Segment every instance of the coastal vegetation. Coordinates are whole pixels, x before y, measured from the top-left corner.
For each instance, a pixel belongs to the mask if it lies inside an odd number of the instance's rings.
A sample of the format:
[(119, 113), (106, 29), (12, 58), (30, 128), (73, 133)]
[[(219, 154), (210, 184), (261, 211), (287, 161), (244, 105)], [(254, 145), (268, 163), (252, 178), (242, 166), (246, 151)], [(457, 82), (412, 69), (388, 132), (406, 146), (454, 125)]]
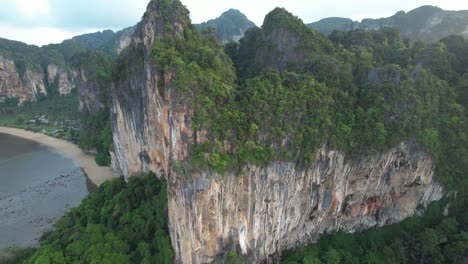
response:
[(174, 256), (168, 231), (167, 214), (167, 188), (164, 180), (160, 180), (153, 174), (147, 175), (134, 175), (127, 183), (122, 179), (111, 180), (103, 184), (98, 191), (91, 194), (78, 207), (74, 208), (57, 222), (54, 230), (43, 235), (40, 241), (41, 246), (33, 252), (25, 252), (21, 260), (17, 259), (18, 263), (122, 263), (157, 263), (168, 264), (173, 263)]
[[(176, 76), (170, 84), (177, 88), (187, 106), (194, 110), (193, 127), (195, 131), (208, 131), (208, 140), (193, 145), (187, 167), (203, 169), (210, 168), (222, 174), (227, 170), (236, 169), (247, 163), (264, 164), (277, 160), (292, 160), (305, 167), (319, 148), (324, 145), (334, 149), (342, 150), (354, 157), (373, 154), (390, 148), (403, 141), (417, 141), (438, 161), (438, 179), (450, 188), (465, 188), (468, 169), (465, 158), (468, 154), (467, 120), (466, 109), (458, 102), (464, 102), (466, 60), (460, 54), (466, 54), (468, 41), (453, 36), (432, 44), (402, 40), (398, 29), (386, 28), (376, 31), (355, 30), (348, 32), (335, 31), (328, 38), (304, 25), (302, 21), (285, 10), (278, 8), (268, 14), (262, 27), (250, 29), (238, 45), (228, 45), (227, 57), (209, 30), (200, 33), (186, 22), (183, 38), (170, 35), (156, 39), (151, 55), (162, 81), (166, 72)], [(231, 148), (224, 148), (227, 141)]]
[(89, 104), (99, 104), (90, 109), (84, 108), (80, 114), (80, 129), (77, 136), (77, 144), (85, 151), (96, 153), (95, 159), (97, 164), (101, 166), (107, 166), (111, 164), (110, 151), (113, 147), (111, 122), (110, 117), (110, 112), (111, 98), (110, 91), (112, 83), (112, 61), (111, 57), (96, 51), (87, 51), (76, 55), (71, 59), (70, 64), (74, 67), (80, 69), (85, 70), (87, 74), (87, 83), (82, 85), (92, 86), (86, 89), (95, 89), (98, 91), (85, 91), (93, 94), (98, 98), (95, 98), (96, 102), (86, 102)]
[(66, 96), (61, 96), (57, 95), (48, 97), (44, 96), (38, 98), (37, 102), (26, 102), (22, 105), (18, 106), (19, 100), (15, 98), (6, 99), (4, 103), (0, 103), (0, 126), (5, 126), (18, 128), (36, 132), (43, 132), (48, 135), (55, 137), (72, 141), (76, 141), (79, 115), (78, 110), (78, 98), (76, 94)]
[[(185, 16), (182, 20), (184, 31), (182, 36), (169, 34), (156, 38), (149, 56), (161, 89), (175, 87), (180, 94), (179, 102), (193, 111), (192, 126), (196, 134), (207, 130), (206, 141), (192, 144), (188, 160), (176, 162), (176, 167), (198, 170), (212, 169), (221, 175), (230, 170), (240, 170), (244, 164), (264, 165), (276, 161), (292, 161), (304, 168), (312, 161), (317, 150), (323, 146), (343, 151), (352, 159), (386, 150), (403, 141), (417, 142), (437, 161), (437, 178), (453, 194), (447, 200), (432, 205), (424, 216), (416, 216), (398, 224), (351, 235), (338, 232), (322, 239), (316, 244), (285, 253), (283, 263), (456, 263), (466, 259), (468, 250), (466, 200), (468, 165), (468, 117), (466, 109), (467, 93), (468, 41), (455, 35), (431, 44), (403, 40), (398, 30), (387, 28), (376, 31), (355, 30), (347, 32), (333, 31), (328, 38), (304, 25), (302, 21), (285, 10), (278, 7), (266, 17), (263, 27), (250, 29), (238, 44), (221, 45), (211, 30), (198, 31)], [(166, 183), (151, 175), (130, 177), (129, 182), (115, 180), (106, 183), (56, 223), (55, 229), (41, 238), (41, 245), (35, 252), (24, 253), (25, 263), (172, 263), (174, 256), (168, 231)], [(97, 163), (108, 164), (112, 140), (110, 121), (110, 82), (126, 78), (130, 70), (122, 59), (113, 70), (104, 59), (94, 71), (96, 80), (101, 83), (104, 108), (94, 113), (88, 113), (81, 122), (80, 134), (71, 131), (69, 136), (86, 149), (97, 148)], [(54, 96), (19, 108), (13, 98), (0, 104), (0, 111), (12, 125), (24, 125), (33, 113), (72, 120), (77, 118), (72, 106), (53, 105), (54, 100), (76, 100), (75, 96), (65, 97)], [(230, 263), (249, 263), (247, 259), (233, 250), (225, 259)], [(159, 2), (164, 16), (170, 15), (171, 0)], [(79, 64), (93, 64), (96, 54), (87, 54)], [(138, 53), (131, 60), (141, 61), (142, 54)], [(174, 76), (168, 83), (165, 76)], [(168, 23), (166, 30), (173, 30)]]

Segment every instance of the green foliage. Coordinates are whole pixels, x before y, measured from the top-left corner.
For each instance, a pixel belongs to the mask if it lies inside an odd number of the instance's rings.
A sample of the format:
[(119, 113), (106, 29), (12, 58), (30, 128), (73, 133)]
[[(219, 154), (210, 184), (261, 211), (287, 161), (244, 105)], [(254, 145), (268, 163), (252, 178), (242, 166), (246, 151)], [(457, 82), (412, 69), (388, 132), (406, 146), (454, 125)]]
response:
[(0, 263), (5, 264), (10, 264), (21, 263), (35, 253), (35, 249), (31, 248), (18, 248), (12, 247), (14, 248), (9, 248), (0, 250)]
[(241, 254), (238, 254), (236, 250), (231, 250), (227, 255), (224, 260), (223, 263), (230, 264), (245, 264), (252, 263), (248, 256), (245, 256)]
[(147, 176), (132, 176), (127, 184), (121, 179), (103, 183), (98, 192), (90, 194), (79, 207), (73, 209), (57, 222), (53, 231), (41, 238), (41, 245), (25, 263), (168, 263), (173, 263), (174, 254), (172, 250), (167, 223), (167, 190), (166, 183), (157, 179), (153, 173)]
[(335, 232), (320, 239), (317, 243), (290, 251), (284, 252), (281, 263), (403, 263), (461, 263), (462, 259), (468, 257), (468, 236), (466, 212), (468, 199), (466, 195), (450, 203), (449, 216), (444, 216), (443, 212), (447, 201), (438, 202), (431, 205), (425, 215), (412, 217), (398, 224), (380, 228), (375, 228), (355, 234), (348, 234), (341, 232)]
[[(56, 96), (46, 97), (34, 103), (30, 102), (18, 107), (18, 100), (14, 98), (7, 99), (4, 103), (0, 103), (0, 125), (19, 128), (37, 132), (45, 131), (48, 135), (73, 141), (77, 138), (75, 136), (79, 114), (77, 113), (78, 103), (78, 99), (76, 95), (72, 95), (68, 96)], [(42, 123), (39, 119), (45, 116), (49, 123)]]
[[(205, 31), (200, 33), (190, 25), (185, 28), (184, 38), (172, 36), (161, 37), (156, 40), (151, 50), (151, 57), (158, 75), (159, 86), (169, 85), (168, 87), (175, 86), (179, 92), (179, 100), (194, 110), (193, 127), (196, 133), (205, 129), (210, 129), (210, 139), (214, 139), (193, 146), (191, 158), (200, 168), (209, 166), (219, 173), (223, 173), (228, 168), (232, 167), (234, 160), (223, 148), (223, 141), (232, 134), (230, 118), (235, 110), (232, 105), (234, 101), (235, 73), (229, 58), (223, 53), (223, 48), (211, 31)], [(224, 107), (213, 107), (220, 104)]]
[(239, 11), (234, 9), (230, 9), (217, 18), (195, 26), (201, 30), (211, 27), (216, 31), (216, 34), (220, 41), (224, 43), (231, 41), (236, 41), (235, 37), (237, 37), (246, 30), (256, 25), (253, 22), (249, 21), (247, 17)]
[[(183, 37), (170, 34), (156, 39), (150, 53), (159, 79), (159, 89), (177, 87), (179, 102), (193, 110), (192, 127), (195, 132), (189, 164), (180, 164), (181, 171), (187, 172), (187, 168), (212, 169), (220, 174), (227, 170), (236, 170), (246, 163), (265, 164), (274, 160), (293, 160), (305, 166), (313, 159), (317, 149), (325, 144), (332, 148), (343, 150), (355, 157), (386, 150), (405, 140), (419, 142), (438, 162), (438, 176), (444, 184), (461, 189), (466, 185), (465, 175), (468, 169), (464, 159), (468, 154), (466, 110), (459, 104), (461, 92), (457, 93), (455, 82), (460, 92), (465, 90), (461, 71), (465, 59), (453, 59), (464, 52), (467, 42), (452, 37), (434, 44), (412, 43), (403, 41), (398, 30), (390, 28), (374, 31), (358, 30), (332, 33), (329, 39), (306, 27), (301, 20), (280, 7), (268, 14), (262, 27), (249, 29), (238, 45), (229, 45), (225, 48), (235, 63), (236, 74), (231, 62), (210, 30), (198, 33), (187, 21)], [(203, 140), (198, 140), (199, 133), (204, 133)]]
[(98, 112), (89, 112), (85, 109), (80, 116), (81, 128), (78, 138), (78, 145), (83, 149), (87, 151), (95, 151), (96, 155), (95, 160), (98, 165), (103, 166), (107, 166), (111, 164), (110, 153), (113, 144), (112, 137), (112, 131), (110, 117), (110, 106), (111, 102), (110, 89), (112, 80), (111, 71), (111, 58), (99, 52), (92, 51), (76, 54), (69, 62), (75, 67), (81, 69), (86, 69), (87, 73), (88, 83), (95, 83), (100, 89), (97, 94), (102, 105)]
[[(404, 37), (415, 41), (436, 42), (442, 38), (446, 37), (451, 34), (461, 34), (466, 37), (465, 27), (467, 19), (466, 10), (454, 11), (446, 11), (434, 6), (425, 5), (408, 12), (401, 11), (390, 17), (375, 19), (365, 19), (360, 22), (345, 18), (333, 17), (324, 19), (314, 23), (308, 24), (308, 26), (321, 32), (328, 35), (335, 30), (348, 31), (358, 28), (367, 30), (378, 27), (383, 25), (397, 29), (403, 33)], [(430, 23), (432, 17), (445, 17), (438, 23)]]

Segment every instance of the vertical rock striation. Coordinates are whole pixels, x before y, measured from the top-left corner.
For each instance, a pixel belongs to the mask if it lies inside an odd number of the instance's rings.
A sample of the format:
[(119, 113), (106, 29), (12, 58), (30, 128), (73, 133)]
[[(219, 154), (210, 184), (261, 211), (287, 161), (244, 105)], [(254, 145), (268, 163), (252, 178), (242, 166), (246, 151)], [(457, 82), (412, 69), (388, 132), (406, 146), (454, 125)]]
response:
[[(119, 78), (112, 90), (112, 113), (114, 148), (113, 165), (127, 177), (139, 171), (152, 171), (168, 179), (168, 194), (170, 230), (177, 263), (210, 263), (222, 260), (223, 254), (235, 246), (240, 248), (244, 254), (249, 254), (256, 263), (263, 261), (276, 262), (283, 250), (313, 241), (332, 230), (356, 231), (375, 226), (382, 226), (400, 221), (424, 208), (428, 203), (442, 197), (443, 189), (434, 179), (434, 161), (413, 142), (405, 142), (386, 152), (371, 156), (352, 159), (341, 152), (324, 147), (318, 151), (313, 162), (304, 166), (291, 162), (274, 162), (266, 166), (247, 166), (243, 167), (244, 177), (228, 171), (223, 177), (210, 170), (194, 174), (182, 175), (175, 168), (176, 161), (187, 160), (189, 147), (195, 139), (191, 126), (193, 111), (185, 105), (179, 93), (170, 81), (176, 73), (167, 71), (161, 80), (150, 57), (151, 48), (156, 38), (169, 35), (182, 38), (184, 31), (184, 20), (189, 14), (179, 1), (173, 0), (169, 7), (162, 1), (151, 1), (142, 21), (138, 24), (129, 47), (125, 49), (118, 60)], [(172, 13), (167, 16), (168, 8)]]
[(68, 76), (67, 71), (54, 64), (48, 64), (47, 69), (48, 79), (47, 79), (49, 86), (56, 86), (59, 93), (59, 94), (63, 95), (67, 95), (71, 93), (71, 91), (74, 87), (73, 83), (70, 81)]
[(25, 69), (24, 73), (20, 74), (16, 68), (15, 63), (13, 60), (6, 59), (0, 56), (0, 99), (11, 98), (15, 97), (19, 99), (20, 103), (23, 103), (27, 101), (35, 101), (36, 95), (40, 92), (44, 94), (47, 93), (45, 88), (44, 81), (44, 74), (42, 73), (35, 72), (28, 68)]
[(73, 69), (72, 71), (73, 79), (75, 80), (78, 97), (79, 103), (79, 112), (95, 113), (99, 111), (103, 107), (103, 103), (101, 101), (101, 88), (99, 82), (96, 78), (89, 79), (88, 76), (91, 74), (88, 69), (84, 69), (82, 66), (78, 69)]
[[(188, 12), (177, 0), (172, 4), (171, 25), (174, 30), (165, 32), (166, 25), (160, 1), (151, 1), (142, 20), (137, 26), (130, 45), (121, 56), (120, 60), (125, 64), (120, 67), (125, 69), (121, 75), (128, 75), (115, 84), (112, 95), (113, 105), (113, 136), (115, 153), (114, 166), (127, 176), (140, 171), (153, 171), (164, 175), (169, 171), (171, 160), (185, 159), (187, 147), (190, 142), (183, 141), (179, 136), (192, 138), (191, 134), (189, 113), (182, 107), (178, 107), (177, 92), (174, 87), (158, 87), (158, 78), (154, 71), (149, 54), (155, 38), (170, 34), (181, 37), (183, 33), (183, 19)], [(171, 77), (168, 73), (165, 81), (169, 81)]]
[(434, 164), (432, 158), (410, 143), (402, 143), (397, 147), (381, 154), (356, 160), (349, 159), (341, 152), (322, 148), (316, 155), (315, 161), (304, 169), (291, 162), (276, 162), (264, 167), (248, 166), (244, 168), (246, 175), (241, 177), (229, 173), (223, 176), (208, 171), (194, 176), (189, 180), (173, 175), (170, 187), (169, 208), (172, 240), (180, 263), (210, 263), (221, 258), (220, 254), (238, 246), (257, 263), (265, 259), (272, 263), (276, 263), (283, 250), (317, 240), (320, 236), (335, 230), (353, 232), (376, 226), (381, 226), (398, 222), (416, 213), (427, 206), (430, 202), (441, 198), (443, 194), (442, 187), (434, 181)]
[(68, 95), (74, 87), (72, 81), (69, 80), (67, 72), (55, 64), (51, 64), (47, 66), (46, 72), (38, 72), (31, 70), (28, 66), (22, 74), (16, 67), (14, 60), (6, 59), (0, 56), (0, 98), (12, 98), (14, 97), (19, 98), (21, 104), (28, 101), (36, 101), (36, 96), (40, 93), (46, 95), (47, 91), (46, 87), (53, 87), (62, 95)]

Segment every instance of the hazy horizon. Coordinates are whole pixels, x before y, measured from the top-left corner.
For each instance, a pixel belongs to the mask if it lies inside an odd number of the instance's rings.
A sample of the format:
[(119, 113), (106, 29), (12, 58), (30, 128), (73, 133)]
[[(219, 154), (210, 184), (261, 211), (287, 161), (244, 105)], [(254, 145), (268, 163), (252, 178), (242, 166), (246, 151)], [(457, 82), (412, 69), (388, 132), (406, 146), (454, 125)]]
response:
[[(40, 46), (53, 43), (59, 43), (74, 36), (101, 31), (108, 29), (115, 31), (134, 25), (138, 22), (145, 11), (148, 0), (84, 0), (72, 3), (59, 0), (0, 0), (0, 37)], [(400, 0), (389, 2), (379, 3), (375, 1), (365, 0), (346, 2), (331, 0), (324, 3), (315, 3), (304, 0), (294, 0), (286, 2), (277, 0), (246, 1), (242, 0), (236, 2), (228, 1), (219, 1), (197, 0), (193, 1), (181, 0), (191, 12), (192, 23), (200, 23), (217, 17), (231, 8), (238, 9), (257, 25), (261, 26), (264, 16), (276, 7), (283, 7), (307, 23), (315, 22), (328, 17), (344, 17), (360, 21), (365, 18), (374, 18), (389, 17), (402, 10), (406, 12), (424, 5), (434, 5), (446, 10), (461, 10), (468, 9), (468, 2), (432, 0), (427, 1), (413, 0), (406, 1)]]

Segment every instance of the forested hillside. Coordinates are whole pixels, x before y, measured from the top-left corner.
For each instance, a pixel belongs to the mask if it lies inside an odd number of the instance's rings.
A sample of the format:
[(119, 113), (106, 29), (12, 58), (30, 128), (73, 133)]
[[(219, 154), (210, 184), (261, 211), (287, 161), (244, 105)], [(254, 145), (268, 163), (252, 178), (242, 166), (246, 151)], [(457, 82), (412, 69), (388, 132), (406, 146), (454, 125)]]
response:
[(228, 43), (233, 41), (237, 42), (242, 37), (247, 29), (257, 26), (251, 21), (242, 13), (239, 10), (231, 9), (223, 13), (220, 17), (219, 17), (197, 25), (195, 25), (199, 30), (205, 29), (210, 27), (214, 29), (219, 39), (223, 43)]
[(467, 201), (465, 195), (465, 200), (461, 199), (454, 203), (452, 202), (449, 210), (445, 207), (446, 201), (435, 203), (429, 207), (424, 215), (410, 218), (399, 224), (381, 228), (376, 228), (356, 234), (347, 234), (340, 232), (333, 233), (321, 239), (315, 244), (284, 253), (281, 263), (289, 264), (352, 263), (372, 263), (376, 264), (385, 263), (445, 263), (449, 264), (460, 263), (465, 263), (468, 258), (468, 224)]
[[(266, 163), (276, 159), (310, 161), (318, 148), (325, 144), (354, 154), (371, 153), (391, 147), (403, 140), (416, 140), (438, 160), (438, 174), (441, 181), (452, 187), (466, 185), (465, 174), (468, 170), (465, 158), (468, 154), (468, 143), (465, 133), (467, 126), (465, 108), (456, 102), (466, 100), (464, 96), (466, 75), (464, 71), (466, 63), (460, 54), (465, 53), (468, 42), (461, 37), (450, 37), (433, 44), (418, 42), (405, 42), (397, 29), (385, 29), (377, 31), (356, 30), (348, 32), (334, 32), (328, 39), (319, 33), (308, 28), (297, 18), (283, 9), (276, 9), (266, 16), (263, 27), (249, 30), (238, 45), (232, 44), (226, 47), (226, 52), (231, 55), (238, 73), (236, 85), (215, 91), (224, 96), (224, 104), (215, 103), (221, 98), (216, 94), (207, 94), (204, 98), (215, 105), (216, 115), (202, 115), (210, 104), (198, 102), (200, 125), (212, 133), (210, 140), (203, 144), (194, 146), (194, 157), (204, 157), (205, 152), (221, 159), (197, 159), (198, 163), (214, 166), (220, 171), (246, 162)], [(230, 140), (233, 147), (229, 152), (216, 146), (224, 140)], [(182, 64), (182, 72), (188, 72)]]
[(417, 8), (408, 12), (400, 11), (391, 17), (375, 19), (364, 19), (360, 22), (345, 18), (334, 17), (330, 18), (326, 18), (316, 22), (308, 24), (308, 26), (321, 32), (327, 35), (331, 33), (335, 30), (341, 30), (348, 31), (356, 29), (375, 30), (382, 29), (386, 27), (391, 27), (398, 28), (404, 38), (408, 38), (414, 41), (434, 42), (453, 34), (459, 34), (468, 37), (468, 10), (453, 11), (443, 10), (435, 6), (430, 6), (426, 5)]
[(173, 257), (167, 223), (167, 196), (166, 183), (157, 179), (155, 175), (150, 175), (136, 175), (127, 183), (122, 179), (114, 180), (104, 183), (97, 192), (90, 194), (79, 207), (74, 208), (56, 223), (54, 232), (46, 233), (41, 239), (41, 247), (33, 252), (27, 252), (31, 255), (27, 260), (21, 259), (11, 260), (11, 263), (156, 263), (173, 264)]
[[(120, 136), (144, 142), (145, 128), (153, 129), (147, 135), (163, 146), (169, 145), (162, 126), (150, 117), (162, 119), (170, 125), (179, 120), (173, 116), (179, 114), (193, 132), (191, 141), (185, 138), (171, 143), (191, 142), (186, 160), (170, 160), (170, 170), (166, 176), (174, 186), (172, 195), (181, 189), (187, 197), (203, 192), (211, 179), (196, 182), (207, 171), (220, 177), (217, 186), (237, 180), (225, 176), (230, 172), (245, 178), (247, 165), (266, 166), (275, 162), (292, 162), (295, 170), (306, 170), (316, 157), (318, 150), (325, 148), (346, 153), (351, 160), (388, 151), (402, 142), (411, 142), (417, 152), (428, 153), (435, 162), (437, 178), (445, 187), (447, 199), (433, 206), (423, 218), (413, 218), (399, 225), (355, 235), (334, 234), (316, 244), (284, 255), (284, 261), (300, 263), (395, 263), (454, 263), (466, 259), (466, 192), (468, 185), (468, 117), (466, 109), (468, 80), (468, 41), (459, 36), (450, 36), (434, 43), (414, 42), (403, 39), (398, 29), (335, 31), (328, 37), (307, 27), (301, 20), (282, 8), (277, 8), (268, 14), (261, 28), (251, 28), (239, 42), (222, 46), (212, 30), (199, 31), (191, 24), (187, 11), (178, 0), (151, 1), (143, 20), (161, 30), (148, 48), (148, 42), (137, 41), (111, 64), (109, 60), (91, 53), (75, 58), (78, 64), (103, 66), (91, 68), (93, 78), (105, 88), (113, 82), (114, 114), (127, 114), (114, 122), (114, 133), (119, 133), (115, 126), (120, 125), (126, 133), (136, 132)], [(120, 263), (174, 262), (168, 235), (166, 208), (166, 186), (152, 176), (145, 181), (132, 176), (127, 186), (122, 181), (109, 183), (58, 222), (55, 230), (41, 239), (41, 246), (26, 263), (58, 261), (100, 263), (104, 259)], [(103, 98), (101, 111), (87, 123), (86, 137), (103, 152), (111, 150), (109, 132), (92, 135), (93, 130), (108, 131), (109, 107), (108, 88), (100, 90)], [(201, 198), (203, 209), (193, 206), (198, 201), (173, 199), (184, 209), (201, 209), (204, 218), (211, 213)], [(229, 254), (220, 253), (219, 259), (239, 263), (251, 261), (233, 251)], [(150, 154), (141, 148), (134, 159), (151, 163)], [(173, 214), (176, 221), (186, 216), (195, 227), (196, 217), (190, 218), (190, 210)], [(379, 198), (375, 196), (362, 198), (368, 209)], [(151, 116), (146, 114), (147, 107), (166, 106)], [(151, 40), (144, 25), (139, 24), (141, 36)], [(336, 209), (335, 197), (328, 196), (330, 210)], [(409, 188), (423, 184), (417, 178), (405, 186)], [(241, 202), (235, 213), (241, 212), (247, 202)], [(235, 193), (242, 193), (241, 184), (235, 185)], [(209, 189), (209, 203), (216, 198)], [(392, 193), (391, 199), (399, 200), (399, 194)], [(178, 113), (180, 109), (190, 109), (190, 113)], [(274, 257), (281, 257), (281, 247)], [(399, 168), (413, 164), (397, 164)], [(269, 200), (257, 201), (269, 205)], [(287, 171), (277, 173), (286, 177)], [(443, 216), (448, 201), (447, 215)], [(388, 174), (383, 181), (390, 181)]]

